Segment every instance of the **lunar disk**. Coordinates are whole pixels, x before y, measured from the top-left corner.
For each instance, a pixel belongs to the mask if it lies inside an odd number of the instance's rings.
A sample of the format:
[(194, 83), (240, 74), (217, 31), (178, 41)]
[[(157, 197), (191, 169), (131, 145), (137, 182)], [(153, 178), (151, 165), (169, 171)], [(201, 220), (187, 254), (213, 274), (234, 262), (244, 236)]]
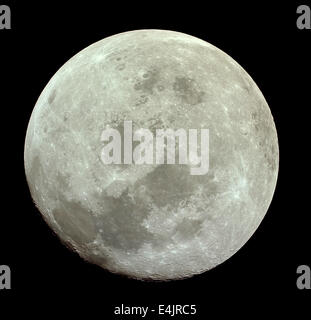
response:
[[(32, 113), (27, 130), (24, 155), (26, 176), (33, 200), (48, 224), (64, 243), (88, 261), (116, 273), (139, 279), (169, 280), (188, 277), (208, 270), (225, 261), (242, 247), (258, 227), (269, 207), (277, 181), (279, 153), (277, 135), (272, 115), (265, 99), (252, 79), (239, 64), (221, 50), (202, 40), (182, 33), (159, 30), (139, 30), (114, 35), (87, 47), (65, 63), (49, 82), (40, 96)], [(124, 120), (133, 122), (133, 130), (144, 127), (154, 133), (156, 129), (209, 129), (209, 171), (202, 175), (190, 175), (190, 165), (180, 164), (104, 164), (101, 158), (102, 147), (101, 134), (108, 126), (123, 132)]]

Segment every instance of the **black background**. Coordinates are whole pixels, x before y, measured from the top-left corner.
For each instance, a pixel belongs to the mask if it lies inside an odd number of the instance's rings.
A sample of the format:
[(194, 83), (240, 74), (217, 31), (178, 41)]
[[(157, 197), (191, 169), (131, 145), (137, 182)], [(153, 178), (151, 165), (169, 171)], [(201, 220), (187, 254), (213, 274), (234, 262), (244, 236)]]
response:
[[(296, 289), (296, 268), (302, 264), (311, 265), (310, 252), (310, 233), (309, 125), (311, 57), (311, 30), (297, 30), (296, 23), (298, 2), (284, 3), (255, 1), (242, 3), (201, 1), (181, 2), (138, 2), (104, 1), (72, 2), (42, 1), (37, 3), (29, 1), (8, 1), (1, 3), (10, 5), (12, 13), (12, 30), (0, 30), (0, 47), (1, 169), (0, 264), (10, 265), (12, 272), (12, 290), (0, 290), (0, 313), (6, 305), (12, 314), (22, 311), (25, 316), (40, 319), (51, 313), (62, 314), (61, 307), (72, 317), (74, 313), (86, 311), (89, 317), (112, 319), (114, 307), (122, 303), (134, 306), (155, 306), (159, 304), (197, 304), (198, 314), (184, 318), (203, 319), (217, 315), (220, 319), (225, 315), (233, 317), (251, 318), (254, 314), (263, 316), (306, 315), (311, 296), (309, 291)], [(79, 51), (98, 40), (117, 33), (141, 28), (166, 29), (187, 33), (205, 40), (220, 48), (234, 58), (252, 77), (263, 93), (271, 109), (278, 130), (280, 149), (280, 173), (274, 199), (264, 220), (254, 235), (238, 253), (215, 269), (189, 279), (162, 283), (136, 281), (107, 272), (96, 266), (87, 263), (64, 247), (42, 219), (32, 202), (24, 175), (23, 152), (25, 133), (32, 110), (41, 92), (54, 73), (70, 58)], [(153, 315), (150, 319), (168, 319), (171, 317)]]

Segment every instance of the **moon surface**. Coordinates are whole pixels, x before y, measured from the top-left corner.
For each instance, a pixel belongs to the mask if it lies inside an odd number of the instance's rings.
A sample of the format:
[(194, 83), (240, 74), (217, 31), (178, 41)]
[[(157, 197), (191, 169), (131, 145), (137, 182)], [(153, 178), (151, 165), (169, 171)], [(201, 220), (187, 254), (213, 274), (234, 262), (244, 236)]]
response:
[[(31, 115), (26, 135), (24, 158), (26, 175), (32, 198), (45, 220), (64, 243), (88, 261), (116, 273), (139, 279), (167, 280), (186, 278), (206, 271), (225, 261), (242, 247), (256, 230), (267, 211), (273, 196), (277, 180), (279, 155), (277, 133), (268, 104), (253, 80), (239, 64), (218, 48), (200, 39), (178, 32), (159, 30), (138, 30), (118, 34), (101, 40), (81, 51), (61, 67), (42, 92)], [(152, 131), (159, 128), (209, 129), (209, 172), (204, 175), (189, 175), (189, 165), (146, 165), (104, 164), (100, 157), (103, 146), (100, 133), (108, 126), (121, 130), (125, 120), (133, 120), (133, 128), (146, 128)]]

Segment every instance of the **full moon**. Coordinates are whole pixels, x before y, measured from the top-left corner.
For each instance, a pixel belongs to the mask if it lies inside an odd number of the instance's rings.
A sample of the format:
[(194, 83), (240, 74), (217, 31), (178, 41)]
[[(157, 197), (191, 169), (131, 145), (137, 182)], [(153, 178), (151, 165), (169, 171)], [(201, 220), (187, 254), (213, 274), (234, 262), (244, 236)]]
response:
[[(207, 271), (228, 259), (244, 245), (256, 230), (266, 213), (271, 202), (277, 181), (279, 154), (277, 134), (273, 118), (266, 100), (253, 80), (242, 67), (224, 52), (205, 41), (183, 33), (161, 30), (136, 30), (115, 35), (97, 42), (78, 53), (60, 68), (47, 85), (40, 96), (31, 115), (25, 140), (24, 161), (27, 180), (33, 200), (46, 222), (64, 243), (86, 260), (112, 272), (138, 279), (165, 280), (186, 278)], [(132, 121), (133, 131), (143, 128), (155, 133), (159, 129), (198, 129), (209, 129), (209, 168), (206, 174), (190, 174), (191, 164), (162, 163), (145, 164), (103, 163), (101, 156), (105, 145), (110, 141), (102, 142), (102, 132), (109, 127), (118, 130), (122, 137), (125, 121)]]

